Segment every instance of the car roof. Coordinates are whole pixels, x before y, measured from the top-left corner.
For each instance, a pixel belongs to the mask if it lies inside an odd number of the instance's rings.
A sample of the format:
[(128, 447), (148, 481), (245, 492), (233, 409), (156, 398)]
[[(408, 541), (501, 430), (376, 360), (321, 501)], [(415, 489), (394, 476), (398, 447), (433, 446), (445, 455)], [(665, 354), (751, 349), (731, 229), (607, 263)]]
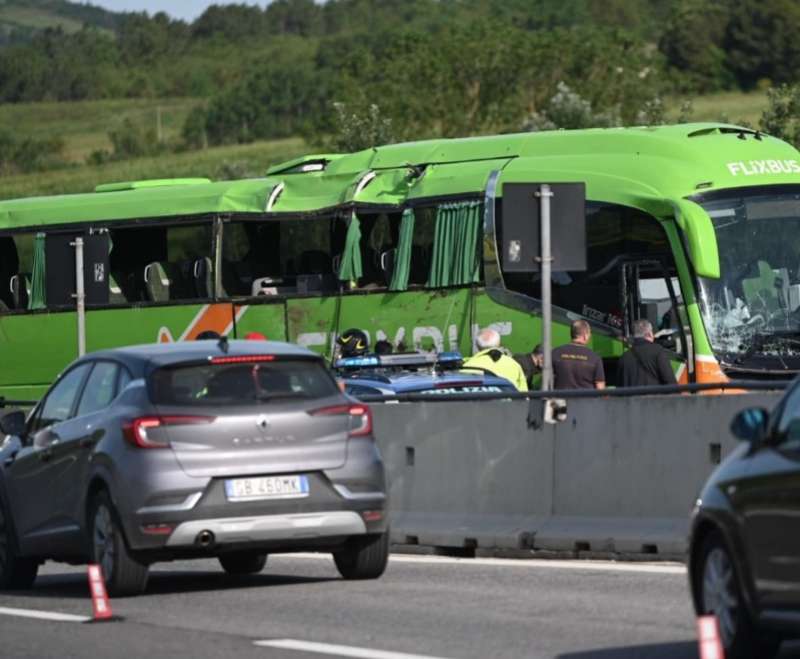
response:
[(367, 372), (361, 371), (344, 377), (345, 385), (359, 385), (375, 388), (390, 389), (397, 393), (402, 393), (430, 389), (435, 387), (464, 385), (466, 383), (473, 383), (483, 386), (496, 386), (513, 389), (513, 384), (507, 380), (493, 375), (478, 373), (448, 372), (434, 374), (427, 372), (418, 372), (400, 371), (388, 372), (384, 370), (377, 370), (373, 372)]
[(87, 355), (83, 359), (116, 359), (127, 363), (156, 368), (182, 362), (200, 361), (215, 357), (234, 356), (249, 356), (269, 354), (274, 355), (321, 359), (319, 355), (305, 348), (289, 343), (275, 341), (227, 340), (227, 350), (224, 349), (219, 340), (205, 340), (185, 341), (136, 345), (95, 352)]

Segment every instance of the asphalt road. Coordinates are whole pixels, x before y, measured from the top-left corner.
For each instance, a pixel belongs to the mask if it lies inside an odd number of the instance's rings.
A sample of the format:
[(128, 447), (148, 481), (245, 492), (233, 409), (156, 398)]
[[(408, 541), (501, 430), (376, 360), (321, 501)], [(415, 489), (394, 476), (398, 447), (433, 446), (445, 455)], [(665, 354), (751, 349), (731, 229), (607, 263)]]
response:
[[(33, 591), (0, 594), (0, 657), (105, 657), (127, 659), (135, 657), (212, 657), (304, 659), (345, 656), (385, 659), (516, 657), (574, 659), (697, 659), (694, 622), (687, 594), (686, 578), (682, 566), (572, 562), (524, 561), (394, 556), (382, 580), (367, 582), (344, 582), (339, 578), (331, 559), (325, 556), (271, 556), (264, 572), (258, 576), (231, 579), (212, 560), (155, 565), (147, 591), (143, 596), (112, 601), (114, 612), (123, 620), (99, 624), (21, 617), (15, 610), (91, 616), (85, 570), (52, 563), (44, 567)], [(796, 644), (782, 652), (782, 657), (800, 658), (800, 647)]]

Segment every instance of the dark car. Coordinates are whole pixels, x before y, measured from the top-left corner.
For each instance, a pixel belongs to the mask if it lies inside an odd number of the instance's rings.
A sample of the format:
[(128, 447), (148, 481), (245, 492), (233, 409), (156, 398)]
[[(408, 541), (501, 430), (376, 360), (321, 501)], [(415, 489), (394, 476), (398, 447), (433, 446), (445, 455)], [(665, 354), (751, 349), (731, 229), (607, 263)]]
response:
[(476, 393), (493, 393), (516, 392), (516, 387), (509, 381), (489, 373), (475, 371), (458, 371), (464, 360), (459, 352), (444, 352), (439, 354), (415, 353), (404, 353), (348, 357), (337, 360), (335, 366), (347, 393), (358, 398), (363, 397), (410, 393), (429, 395), (433, 397), (450, 394), (461, 395)]
[(738, 413), (731, 425), (732, 434), (745, 441), (715, 470), (704, 487), (693, 512), (689, 559), (689, 574), (694, 605), (698, 614), (716, 614), (727, 659), (769, 658), (777, 654), (782, 639), (800, 637), (800, 383), (799, 379), (784, 396), (771, 414), (761, 408), (750, 408)]
[(20, 411), (3, 416), (0, 425), (9, 436), (0, 447), (0, 588), (31, 586), (43, 560), (100, 563), (112, 594), (135, 594), (145, 589), (149, 565), (155, 561), (215, 556), (229, 574), (260, 572), (269, 553), (303, 550), (330, 551), (344, 578), (376, 578), (384, 571), (388, 556), (384, 468), (372, 434), (372, 417), (369, 408), (342, 393), (320, 357), (298, 346), (274, 342), (222, 340), (140, 346), (94, 353), (76, 361), (62, 374), (26, 419)]

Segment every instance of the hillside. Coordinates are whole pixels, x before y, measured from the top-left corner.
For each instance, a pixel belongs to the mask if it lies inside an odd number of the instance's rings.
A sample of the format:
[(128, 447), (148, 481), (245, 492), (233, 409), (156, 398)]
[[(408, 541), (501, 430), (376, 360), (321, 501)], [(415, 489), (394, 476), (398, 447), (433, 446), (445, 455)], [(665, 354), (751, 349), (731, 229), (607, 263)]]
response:
[(174, 142), (179, 138), (184, 122), (191, 109), (204, 103), (203, 99), (183, 98), (163, 98), (159, 99), (117, 99), (90, 101), (0, 104), (0, 126), (14, 126), (16, 132), (26, 135), (35, 135), (39, 138), (60, 138), (65, 143), (61, 154), (67, 163), (83, 164), (94, 151), (113, 148), (108, 133), (119, 128), (127, 119), (138, 126), (158, 132), (159, 115), (162, 142)]
[(33, 196), (90, 192), (100, 183), (163, 178), (204, 177), (220, 180), (263, 176), (270, 165), (297, 157), (308, 151), (308, 147), (301, 139), (293, 138), (282, 140), (255, 142), (251, 144), (211, 148), (200, 151), (187, 152), (108, 163), (101, 166), (74, 166), (52, 171), (30, 174), (12, 175), (3, 178), (0, 188), (0, 200)]
[(36, 33), (46, 29), (59, 29), (68, 34), (78, 32), (85, 24), (110, 32), (116, 27), (120, 15), (101, 8), (90, 5), (72, 3), (65, 0), (0, 0), (0, 46), (15, 43), (23, 43), (31, 40)]

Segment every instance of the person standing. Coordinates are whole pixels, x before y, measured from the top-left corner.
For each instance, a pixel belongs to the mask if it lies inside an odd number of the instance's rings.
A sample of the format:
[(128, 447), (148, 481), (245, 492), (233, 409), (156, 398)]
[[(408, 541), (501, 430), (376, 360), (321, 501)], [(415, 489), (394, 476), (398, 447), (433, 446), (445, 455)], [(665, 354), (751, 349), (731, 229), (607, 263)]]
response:
[(633, 343), (630, 349), (621, 357), (618, 367), (618, 386), (625, 387), (678, 384), (670, 364), (670, 358), (667, 350), (655, 342), (652, 325), (647, 319), (640, 319), (633, 322)]
[(543, 348), (541, 344), (537, 344), (531, 352), (513, 354), (514, 359), (519, 364), (523, 371), (529, 390), (533, 390), (534, 377), (542, 372), (544, 357)]
[(491, 328), (485, 328), (477, 335), (476, 342), (480, 351), (464, 362), (462, 369), (474, 369), (489, 373), (508, 380), (520, 391), (529, 391), (524, 372), (521, 367), (514, 358), (509, 355), (501, 346), (501, 338), (499, 333)]
[(603, 364), (601, 358), (587, 346), (591, 338), (591, 326), (584, 320), (576, 320), (571, 323), (571, 342), (554, 349), (552, 353), (552, 359), (555, 389), (604, 389), (606, 385)]

